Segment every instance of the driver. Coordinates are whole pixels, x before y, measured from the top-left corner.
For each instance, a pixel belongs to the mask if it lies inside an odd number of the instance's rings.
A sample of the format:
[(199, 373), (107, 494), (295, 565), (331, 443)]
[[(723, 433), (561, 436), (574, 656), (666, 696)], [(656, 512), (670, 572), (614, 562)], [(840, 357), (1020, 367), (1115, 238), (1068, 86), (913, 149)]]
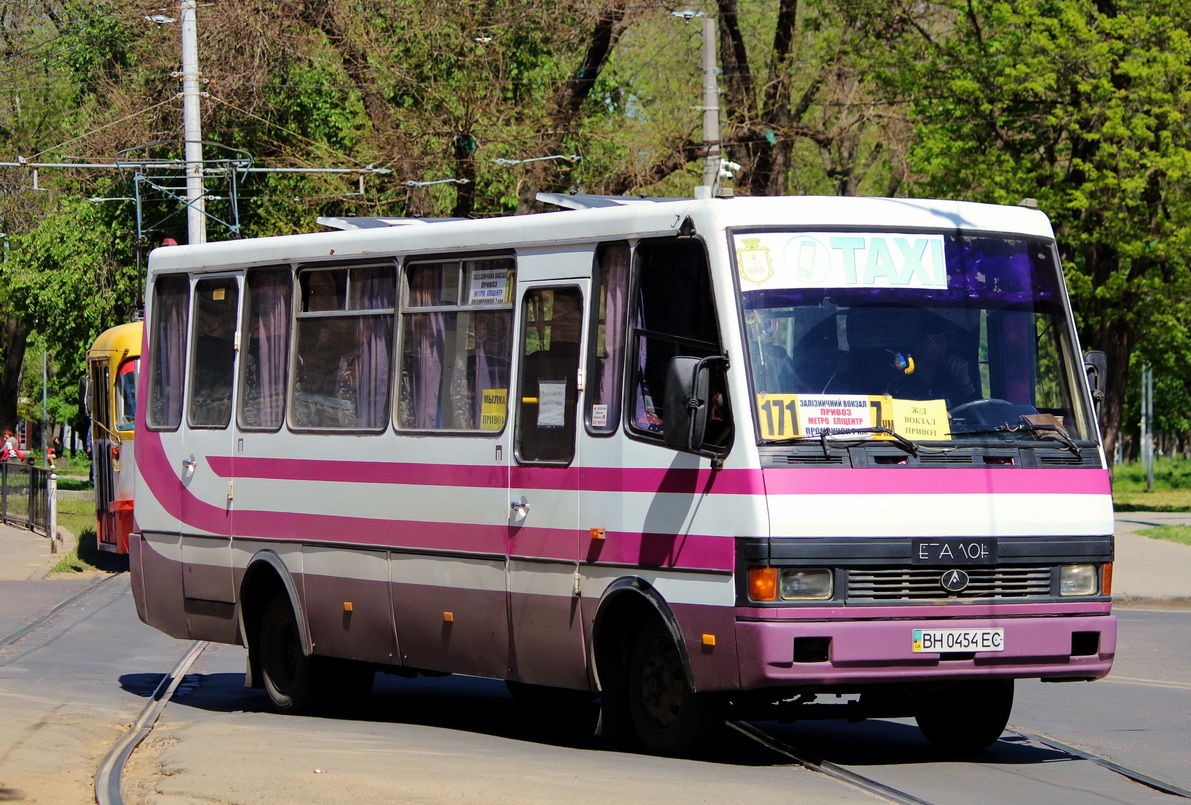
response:
[(958, 350), (959, 332), (942, 320), (932, 320), (925, 323), (913, 349), (914, 366), (913, 377), (921, 387), (921, 399), (945, 399), (949, 409), (979, 399), (980, 395), (974, 382), (969, 361)]

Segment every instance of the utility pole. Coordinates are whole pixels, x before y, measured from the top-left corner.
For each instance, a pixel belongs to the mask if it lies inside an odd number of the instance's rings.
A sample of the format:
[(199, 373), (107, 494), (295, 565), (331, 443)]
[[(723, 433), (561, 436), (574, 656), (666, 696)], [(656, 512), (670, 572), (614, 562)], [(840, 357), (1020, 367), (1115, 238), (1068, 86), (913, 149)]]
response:
[(720, 169), (720, 127), (718, 101), (718, 82), (716, 72), (716, 50), (715, 19), (707, 15), (703, 20), (703, 137), (706, 148), (703, 171), (703, 184), (695, 192), (696, 197), (708, 198), (713, 196)]
[(1147, 474), (1147, 491), (1151, 492), (1155, 490), (1154, 481), (1153, 387), (1153, 371), (1151, 366), (1147, 365), (1142, 369), (1142, 446), (1141, 458)]
[(206, 230), (204, 172), (199, 101), (201, 96), (197, 49), (196, 0), (181, 0), (182, 66), (187, 218), (188, 228), (188, 243), (192, 244), (206, 243)]

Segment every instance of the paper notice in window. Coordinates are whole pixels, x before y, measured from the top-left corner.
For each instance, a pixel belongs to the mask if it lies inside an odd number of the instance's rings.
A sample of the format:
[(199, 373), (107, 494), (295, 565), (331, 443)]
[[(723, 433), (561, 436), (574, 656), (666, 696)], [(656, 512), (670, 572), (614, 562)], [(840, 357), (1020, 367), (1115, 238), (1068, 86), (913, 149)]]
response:
[(541, 380), (539, 384), (539, 406), (537, 424), (538, 428), (563, 428), (565, 421), (566, 380)]
[(509, 281), (510, 272), (505, 269), (486, 269), (473, 271), (471, 275), (467, 304), (474, 306), (485, 306), (502, 305), (508, 303)]
[(892, 399), (892, 429), (902, 436), (913, 441), (951, 440), (950, 428), (945, 399), (919, 401)]
[(591, 426), (594, 428), (603, 428), (607, 427), (608, 421), (608, 406), (605, 404), (594, 404), (591, 410)]
[(480, 430), (499, 431), (504, 427), (507, 407), (507, 389), (484, 389), (482, 393), (481, 417)]

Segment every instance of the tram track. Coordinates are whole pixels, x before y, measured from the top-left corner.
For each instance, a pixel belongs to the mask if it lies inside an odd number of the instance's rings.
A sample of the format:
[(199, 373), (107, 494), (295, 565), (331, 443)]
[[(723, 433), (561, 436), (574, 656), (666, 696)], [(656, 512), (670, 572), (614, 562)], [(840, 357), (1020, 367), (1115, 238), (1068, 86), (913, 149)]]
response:
[(206, 641), (193, 641), (161, 680), (138, 717), (129, 728), (110, 748), (98, 765), (95, 777), (95, 798), (98, 805), (123, 805), (121, 786), (124, 766), (134, 750), (152, 731), (158, 718), (195, 661), (210, 644)]
[(1137, 783), (1161, 792), (1186, 799), (1191, 799), (1191, 790), (1183, 788), (1121, 765), (1106, 758), (1069, 745), (1049, 737), (1023, 731), (1008, 726), (1005, 732), (1021, 737), (1028, 741), (1056, 750), (1077, 758), (1088, 761)]
[(0, 639), (0, 650), (15, 643), (47, 622), (60, 612), (79, 600), (87, 596), (115, 580), (120, 575), (114, 574), (98, 580), (68, 597), (54, 606), (47, 612), (16, 631)]
[[(788, 758), (806, 769), (820, 773), (897, 805), (933, 805), (930, 801), (839, 765), (776, 738), (755, 725), (745, 721), (729, 721), (728, 727), (770, 750)], [(1132, 782), (1165, 794), (1191, 800), (1191, 791), (1122, 765), (1107, 758), (1070, 745), (1049, 737), (1016, 729), (1010, 726), (1006, 728), (1005, 734), (1012, 735), (1038, 746), (1064, 753), (1073, 759), (1086, 761), (1106, 769)]]

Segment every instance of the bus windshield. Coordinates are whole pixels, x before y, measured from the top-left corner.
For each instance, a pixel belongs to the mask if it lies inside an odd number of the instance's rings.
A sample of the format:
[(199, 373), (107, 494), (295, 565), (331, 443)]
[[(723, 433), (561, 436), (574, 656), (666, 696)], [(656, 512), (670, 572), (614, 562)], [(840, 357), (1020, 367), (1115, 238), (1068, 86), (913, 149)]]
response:
[(966, 439), (1091, 440), (1096, 433), (1076, 384), (1082, 364), (1072, 340), (1053, 242), (1021, 237), (967, 234), (838, 231), (736, 233), (734, 239), (748, 361), (762, 442), (821, 437), (825, 434), (849, 432), (863, 438), (890, 438), (887, 429), (915, 442)]

